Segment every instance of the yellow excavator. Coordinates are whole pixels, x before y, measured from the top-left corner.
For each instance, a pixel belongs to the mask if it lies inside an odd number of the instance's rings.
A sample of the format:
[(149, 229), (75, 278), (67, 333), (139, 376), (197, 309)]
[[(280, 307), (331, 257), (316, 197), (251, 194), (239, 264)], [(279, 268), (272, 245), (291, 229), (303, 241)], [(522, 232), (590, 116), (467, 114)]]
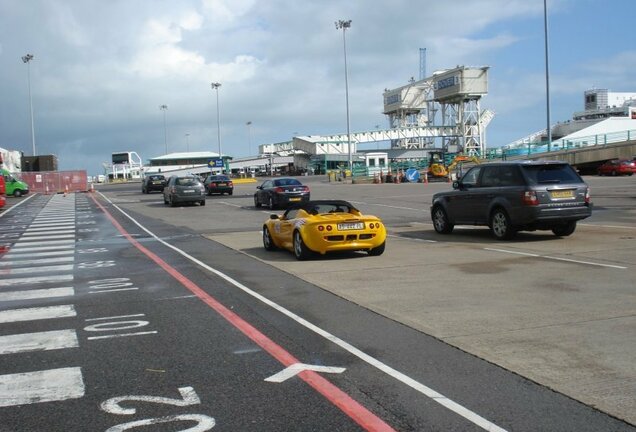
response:
[(429, 152), (429, 165), (428, 170), (430, 175), (434, 177), (448, 177), (452, 170), (459, 164), (469, 162), (479, 164), (480, 160), (476, 156), (471, 156), (458, 154), (452, 159), (448, 165), (446, 165), (445, 160), (444, 153), (440, 151)]

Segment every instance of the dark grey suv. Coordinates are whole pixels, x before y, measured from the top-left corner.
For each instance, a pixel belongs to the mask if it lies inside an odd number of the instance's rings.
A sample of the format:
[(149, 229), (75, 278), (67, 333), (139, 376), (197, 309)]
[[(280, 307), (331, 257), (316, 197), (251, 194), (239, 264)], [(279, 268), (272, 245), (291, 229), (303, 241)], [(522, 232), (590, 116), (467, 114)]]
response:
[(591, 216), (592, 206), (588, 186), (568, 163), (556, 161), (519, 161), (492, 163), (474, 166), (460, 180), (453, 183), (453, 191), (437, 193), (432, 197), (431, 216), (435, 230), (442, 234), (451, 233), (455, 225), (488, 225), (495, 237), (502, 240), (511, 239), (517, 231), (552, 230), (556, 236), (568, 236), (575, 231), (577, 221)]

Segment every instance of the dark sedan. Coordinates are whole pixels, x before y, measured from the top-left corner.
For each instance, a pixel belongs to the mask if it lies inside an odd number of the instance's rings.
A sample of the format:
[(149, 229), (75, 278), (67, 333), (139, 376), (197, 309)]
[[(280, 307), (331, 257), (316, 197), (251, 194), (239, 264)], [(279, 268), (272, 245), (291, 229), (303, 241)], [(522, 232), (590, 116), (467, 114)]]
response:
[(224, 175), (210, 175), (205, 179), (204, 184), (208, 195), (217, 194), (223, 194), (227, 193), (229, 195), (233, 195), (233, 182), (228, 176)]
[(149, 175), (145, 176), (142, 182), (142, 192), (147, 194), (153, 191), (158, 191), (162, 192), (166, 184), (166, 178), (162, 175), (156, 175), (152, 174), (154, 175)]
[(164, 204), (174, 207), (180, 203), (194, 203), (198, 202), (201, 206), (205, 206), (205, 189), (202, 183), (198, 177), (188, 176), (171, 176), (163, 192), (164, 198)]
[(277, 179), (267, 180), (257, 187), (257, 191), (254, 195), (254, 204), (256, 208), (266, 204), (270, 209), (274, 209), (278, 207), (284, 207), (293, 204), (310, 201), (310, 191), (308, 186), (304, 185), (295, 178), (279, 178)]

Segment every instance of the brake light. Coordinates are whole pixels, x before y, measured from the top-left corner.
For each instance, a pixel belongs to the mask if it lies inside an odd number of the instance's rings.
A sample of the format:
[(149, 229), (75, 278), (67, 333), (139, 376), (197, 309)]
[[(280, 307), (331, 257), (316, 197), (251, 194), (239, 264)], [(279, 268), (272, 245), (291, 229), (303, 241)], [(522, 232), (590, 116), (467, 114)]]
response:
[(309, 187), (307, 186), (303, 186), (303, 191), (307, 192), (309, 191)]
[(172, 186), (170, 190), (170, 193), (176, 193), (176, 187)]
[(286, 191), (281, 187), (276, 187), (275, 190), (276, 193), (283, 193)]
[(591, 197), (590, 192), (588, 187), (585, 192), (585, 203), (588, 204), (591, 202)]
[(231, 180), (228, 184), (229, 186), (233, 186), (233, 182)]
[(328, 230), (326, 231), (332, 231), (332, 229), (333, 229), (331, 225), (327, 225), (326, 229)]
[(320, 225), (319, 227), (318, 225), (318, 231), (322, 232), (325, 229), (324, 226)]
[(535, 191), (524, 191), (522, 197), (522, 203), (525, 205), (532, 205), (530, 206), (538, 205), (538, 200)]

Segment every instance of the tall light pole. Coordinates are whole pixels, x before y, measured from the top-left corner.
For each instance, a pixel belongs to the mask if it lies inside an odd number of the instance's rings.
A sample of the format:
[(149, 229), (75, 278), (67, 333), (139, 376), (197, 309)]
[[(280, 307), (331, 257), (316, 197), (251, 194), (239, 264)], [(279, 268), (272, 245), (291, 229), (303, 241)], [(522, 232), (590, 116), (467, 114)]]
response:
[(212, 82), (211, 85), (212, 89), (216, 90), (216, 94), (217, 116), (217, 129), (218, 145), (218, 149), (219, 157), (222, 158), (222, 147), (221, 140), (220, 121), (219, 98), (219, 87), (221, 87), (221, 83), (216, 82)]
[(164, 111), (163, 112), (164, 132), (165, 153), (166, 155), (168, 154), (167, 135), (166, 115), (166, 110), (167, 112), (168, 106), (164, 104), (159, 106), (160, 110)]
[(22, 61), (27, 64), (28, 83), (28, 87), (30, 108), (31, 127), (32, 147), (33, 156), (36, 156), (35, 138), (34, 131), (34, 122), (33, 109), (31, 88), (30, 71), (30, 62), (35, 57), (31, 54), (27, 54), (22, 57)]
[(248, 135), (248, 156), (251, 156), (251, 128), (252, 122), (250, 121), (246, 122), (246, 123)]
[(186, 133), (185, 135), (186, 143), (186, 147), (188, 153), (189, 151), (189, 138), (190, 134), (188, 133)]
[(545, 52), (545, 67), (546, 89), (546, 102), (547, 124), (547, 129), (548, 151), (549, 153), (551, 150), (551, 144), (552, 140), (550, 114), (550, 100), (549, 77), (549, 53), (548, 30), (547, 5), (547, 0), (544, 0), (544, 12)]
[(346, 36), (345, 38), (346, 29), (351, 27), (351, 20), (340, 20), (335, 22), (336, 29), (343, 29), (343, 46), (344, 54), (345, 76), (346, 105), (346, 119), (347, 125), (348, 147), (348, 160), (349, 168), (353, 171), (352, 161), (350, 128), (349, 111), (348, 79), (347, 61), (346, 46)]

